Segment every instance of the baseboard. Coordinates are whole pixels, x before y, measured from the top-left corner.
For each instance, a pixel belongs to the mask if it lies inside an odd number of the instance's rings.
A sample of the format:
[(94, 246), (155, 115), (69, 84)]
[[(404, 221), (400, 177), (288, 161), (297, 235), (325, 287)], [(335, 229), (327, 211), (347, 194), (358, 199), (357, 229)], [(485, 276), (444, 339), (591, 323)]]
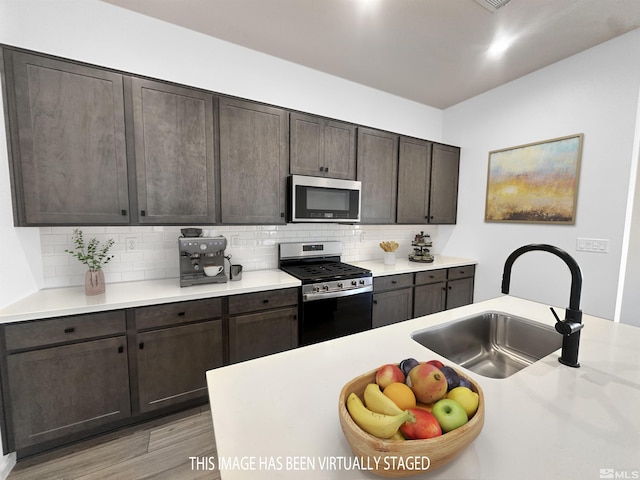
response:
[(0, 460), (0, 480), (6, 480), (6, 479), (16, 463), (16, 452), (11, 453), (3, 456)]

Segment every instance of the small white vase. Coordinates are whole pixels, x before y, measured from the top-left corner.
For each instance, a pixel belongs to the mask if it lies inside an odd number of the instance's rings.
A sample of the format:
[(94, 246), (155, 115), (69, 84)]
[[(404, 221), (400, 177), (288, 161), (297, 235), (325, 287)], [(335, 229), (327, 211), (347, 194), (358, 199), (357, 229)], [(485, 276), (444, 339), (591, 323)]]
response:
[(383, 259), (384, 265), (395, 265), (396, 261), (396, 257), (395, 252), (384, 252), (383, 255)]
[(102, 269), (96, 270), (88, 270), (85, 275), (85, 292), (87, 296), (97, 295), (105, 292), (105, 284), (104, 273)]

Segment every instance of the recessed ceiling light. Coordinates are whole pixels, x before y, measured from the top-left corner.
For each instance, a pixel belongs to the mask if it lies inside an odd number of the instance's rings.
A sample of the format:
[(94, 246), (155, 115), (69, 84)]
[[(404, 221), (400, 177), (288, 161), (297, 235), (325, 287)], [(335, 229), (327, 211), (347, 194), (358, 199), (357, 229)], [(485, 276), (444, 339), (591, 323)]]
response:
[(515, 39), (516, 38), (512, 36), (501, 35), (496, 37), (489, 47), (487, 51), (487, 55), (492, 58), (500, 58), (512, 44)]

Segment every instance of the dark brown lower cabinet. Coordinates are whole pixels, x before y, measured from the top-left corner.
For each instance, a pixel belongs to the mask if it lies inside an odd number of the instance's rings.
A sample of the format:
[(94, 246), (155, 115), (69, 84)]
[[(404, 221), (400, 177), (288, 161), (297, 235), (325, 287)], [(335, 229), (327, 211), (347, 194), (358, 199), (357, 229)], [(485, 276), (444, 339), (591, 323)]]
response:
[(412, 318), (413, 288), (403, 288), (379, 293), (374, 293), (373, 297), (372, 320), (372, 327), (374, 328), (399, 322)]
[(194, 399), (207, 397), (206, 371), (223, 365), (223, 340), (222, 319), (146, 332), (137, 334), (137, 371), (140, 412), (146, 412)]
[(447, 274), (446, 308), (450, 309), (469, 304), (473, 302), (475, 267), (474, 265), (468, 265), (464, 266), (448, 268)]
[(8, 355), (7, 366), (15, 448), (18, 450), (123, 419), (130, 415), (130, 399), (126, 336), (114, 337)]
[(445, 310), (446, 306), (446, 282), (440, 282), (433, 284), (415, 286), (414, 311), (414, 317), (418, 317), (433, 314)]
[(4, 454), (16, 451), (19, 458), (123, 426), (205, 403), (208, 396), (206, 372), (223, 365), (298, 347), (298, 288), (289, 288), (246, 294), (153, 305), (104, 312), (20, 322), (0, 325), (0, 343), (1, 417), (6, 421), (0, 422)]
[(372, 324), (374, 328), (443, 311), (472, 303), (473, 299), (475, 265), (464, 265), (466, 266), (430, 270), (412, 273), (383, 276), (374, 278), (374, 299)]
[(229, 344), (230, 362), (235, 363), (291, 349), (298, 346), (298, 310), (296, 306), (282, 309), (268, 310), (255, 313), (233, 316), (229, 320)]
[(454, 280), (449, 280), (447, 283), (446, 308), (450, 309), (469, 304), (473, 302), (473, 285), (474, 281), (473, 277)]

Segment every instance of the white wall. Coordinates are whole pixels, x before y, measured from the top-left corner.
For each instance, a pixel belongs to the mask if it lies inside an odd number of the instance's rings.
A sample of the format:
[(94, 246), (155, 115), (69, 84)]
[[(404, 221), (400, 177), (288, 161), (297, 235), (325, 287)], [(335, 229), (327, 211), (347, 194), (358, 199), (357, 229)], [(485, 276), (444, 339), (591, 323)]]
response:
[[(640, 242), (640, 170), (637, 166), (640, 162), (640, 129), (636, 128), (633, 157), (636, 171), (634, 188), (629, 190), (629, 209), (627, 217), (627, 238), (626, 259), (623, 251), (623, 262), (621, 273), (622, 288), (618, 291), (618, 309), (616, 313), (620, 322), (640, 327), (640, 289)], [(640, 98), (638, 104), (638, 119), (640, 119)]]
[[(515, 248), (530, 243), (550, 243), (566, 250), (580, 263), (583, 272), (582, 309), (588, 313), (612, 319), (614, 315), (630, 176), (635, 182), (635, 173), (631, 171), (640, 75), (640, 29), (632, 32), (450, 108), (444, 111), (444, 141), (462, 146), (458, 224), (447, 233), (440, 231), (441, 238), (449, 237), (443, 253), (477, 258), (479, 262), (476, 280), (476, 301), (499, 296), (504, 261)], [(584, 133), (576, 222), (573, 226), (559, 225), (484, 223), (488, 151), (569, 135)], [(532, 252), (522, 257), (514, 264), (511, 293), (564, 308), (568, 306), (570, 278), (569, 271), (561, 261), (548, 253)], [(580, 237), (609, 239), (609, 254), (576, 252), (576, 239)]]

